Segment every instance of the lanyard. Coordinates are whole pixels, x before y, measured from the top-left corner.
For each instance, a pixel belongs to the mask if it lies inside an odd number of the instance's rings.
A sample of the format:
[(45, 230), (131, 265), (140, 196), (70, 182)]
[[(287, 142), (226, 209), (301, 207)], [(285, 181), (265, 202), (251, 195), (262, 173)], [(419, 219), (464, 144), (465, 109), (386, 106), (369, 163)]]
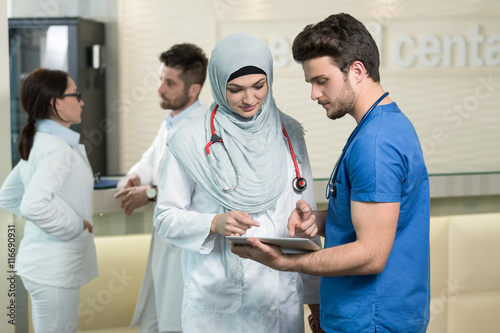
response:
[(360, 122), (353, 131), (349, 137), (346, 143), (338, 160), (337, 161), (329, 179), (328, 183), (326, 187), (326, 197), (327, 201), (330, 197), (336, 198), (337, 190), (335, 183), (338, 172), (339, 167), (345, 155), (348, 148), (354, 139), (357, 134), (364, 124), (369, 115), (375, 108), (389, 93), (385, 92), (369, 109), (362, 118)]

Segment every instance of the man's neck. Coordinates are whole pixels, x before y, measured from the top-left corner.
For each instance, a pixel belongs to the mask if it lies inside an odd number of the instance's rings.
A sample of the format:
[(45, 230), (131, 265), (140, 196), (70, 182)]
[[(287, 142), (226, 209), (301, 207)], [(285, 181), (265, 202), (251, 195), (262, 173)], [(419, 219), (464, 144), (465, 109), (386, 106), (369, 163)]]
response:
[[(364, 88), (357, 92), (357, 98), (353, 109), (350, 115), (355, 119), (358, 124), (371, 107), (385, 92), (381, 86), (381, 85), (377, 83), (373, 83)], [(392, 102), (387, 95), (383, 100), (380, 101), (378, 105), (388, 104)]]

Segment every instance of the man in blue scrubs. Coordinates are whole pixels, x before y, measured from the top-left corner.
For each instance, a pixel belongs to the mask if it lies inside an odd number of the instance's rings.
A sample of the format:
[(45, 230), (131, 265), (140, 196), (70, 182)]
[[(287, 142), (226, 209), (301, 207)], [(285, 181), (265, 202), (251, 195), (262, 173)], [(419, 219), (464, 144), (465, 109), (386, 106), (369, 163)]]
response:
[[(251, 246), (233, 246), (233, 252), (243, 257), (253, 259), (278, 270), (295, 271), (323, 276), (321, 284), (320, 313), (321, 329), (328, 332), (425, 332), (429, 319), (430, 287), (429, 223), (430, 217), (429, 180), (418, 137), (412, 124), (381, 87), (379, 72), (379, 54), (376, 44), (364, 25), (349, 15), (344, 13), (330, 16), (320, 23), (308, 26), (294, 39), (293, 50), (294, 59), (302, 64), (306, 81), (312, 85), (311, 98), (323, 107), (330, 119), (336, 119), (348, 114), (356, 120), (357, 126), (347, 143), (343, 157), (339, 160), (338, 169), (330, 181), (331, 187), (328, 210), (324, 212), (313, 212), (307, 203), (299, 201), (289, 220), (290, 236), (311, 237), (318, 233), (325, 236), (325, 249), (312, 253), (285, 256), (279, 248), (266, 245), (253, 238), (249, 239)], [(314, 331), (322, 331), (315, 325)]]

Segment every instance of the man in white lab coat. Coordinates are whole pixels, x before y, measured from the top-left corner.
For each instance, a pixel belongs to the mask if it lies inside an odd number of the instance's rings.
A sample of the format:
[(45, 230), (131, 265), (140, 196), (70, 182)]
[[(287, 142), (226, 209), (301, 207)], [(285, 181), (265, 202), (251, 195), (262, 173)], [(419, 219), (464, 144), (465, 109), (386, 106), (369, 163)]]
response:
[[(160, 80), (158, 91), (161, 108), (171, 110), (164, 119), (156, 137), (151, 145), (138, 161), (118, 183), (119, 192), (114, 196), (121, 199), (121, 207), (128, 216), (136, 209), (156, 200), (159, 175), (167, 139), (181, 124), (203, 114), (206, 110), (205, 105), (201, 104), (198, 97), (205, 80), (208, 61), (203, 51), (198, 47), (192, 44), (185, 43), (175, 45), (160, 55)], [(131, 326), (140, 325), (140, 333), (175, 332), (181, 332), (181, 310), (183, 285), (181, 267), (181, 250), (153, 231), (153, 235), (145, 274)]]

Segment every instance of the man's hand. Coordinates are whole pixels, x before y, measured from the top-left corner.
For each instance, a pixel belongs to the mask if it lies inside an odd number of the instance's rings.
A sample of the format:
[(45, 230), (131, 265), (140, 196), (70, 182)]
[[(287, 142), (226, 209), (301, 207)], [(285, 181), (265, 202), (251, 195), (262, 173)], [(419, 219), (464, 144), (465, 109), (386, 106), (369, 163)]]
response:
[(149, 203), (148, 196), (147, 198), (146, 192), (150, 185), (144, 185), (140, 186), (129, 187), (122, 190), (115, 194), (114, 198), (118, 198), (122, 197), (121, 202), (121, 208), (124, 209), (126, 215), (131, 215), (134, 210), (145, 205)]
[(230, 241), (231, 251), (242, 258), (250, 259), (272, 268), (278, 270), (286, 270), (286, 255), (284, 255), (279, 247), (265, 244), (261, 242), (255, 238), (251, 237), (247, 240), (250, 246), (242, 245), (236, 245)]
[(121, 178), (117, 185), (117, 189), (121, 191), (123, 189), (137, 186), (141, 186), (141, 182), (140, 177), (136, 174), (129, 174)]
[(316, 224), (316, 218), (309, 204), (306, 201), (300, 200), (296, 204), (296, 208), (292, 212), (288, 220), (288, 227), (290, 236), (293, 237), (296, 235), (302, 238), (311, 238), (315, 236), (318, 232), (318, 227)]
[(231, 211), (224, 214), (218, 214), (213, 218), (210, 229), (211, 234), (219, 234), (223, 236), (240, 236), (246, 233), (246, 230), (254, 226), (260, 226), (259, 222), (253, 220), (248, 213), (239, 211)]
[(135, 174), (130, 174), (127, 178), (127, 180), (124, 186), (125, 190), (127, 188), (140, 186), (141, 185), (141, 181), (139, 176)]

